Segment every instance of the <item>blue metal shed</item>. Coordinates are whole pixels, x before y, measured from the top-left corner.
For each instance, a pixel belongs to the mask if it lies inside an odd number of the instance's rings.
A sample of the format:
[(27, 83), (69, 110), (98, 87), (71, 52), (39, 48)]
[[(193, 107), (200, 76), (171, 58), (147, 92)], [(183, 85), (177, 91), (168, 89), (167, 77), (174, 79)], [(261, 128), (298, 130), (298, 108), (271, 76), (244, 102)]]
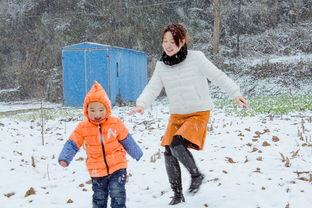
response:
[(135, 101), (144, 88), (147, 82), (147, 54), (142, 52), (123, 48), (89, 42), (85, 42), (64, 47), (62, 51), (63, 69), (63, 81), (64, 103), (65, 106), (82, 106), (86, 94), (93, 84), (95, 80), (101, 84), (110, 98), (112, 104), (115, 104), (117, 97), (119, 97), (123, 100), (128, 101)]

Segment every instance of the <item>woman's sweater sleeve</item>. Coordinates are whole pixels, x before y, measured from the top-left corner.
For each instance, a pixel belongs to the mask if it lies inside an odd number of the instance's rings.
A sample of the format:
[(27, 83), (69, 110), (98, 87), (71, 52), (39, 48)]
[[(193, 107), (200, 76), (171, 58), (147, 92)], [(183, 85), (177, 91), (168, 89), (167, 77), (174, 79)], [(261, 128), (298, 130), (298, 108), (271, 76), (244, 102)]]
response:
[(231, 98), (235, 98), (237, 96), (241, 96), (240, 89), (238, 85), (223, 72), (219, 69), (211, 62), (207, 59), (203, 53), (199, 51), (198, 58), (199, 58), (199, 62), (200, 64), (199, 69), (203, 75), (215, 85), (219, 86), (222, 90), (226, 92)]
[(137, 106), (141, 106), (146, 109), (147, 108), (151, 106), (152, 102), (156, 99), (163, 87), (163, 82), (162, 84), (161, 78), (159, 72), (159, 62), (157, 62), (154, 72), (150, 80), (137, 100), (136, 103)]

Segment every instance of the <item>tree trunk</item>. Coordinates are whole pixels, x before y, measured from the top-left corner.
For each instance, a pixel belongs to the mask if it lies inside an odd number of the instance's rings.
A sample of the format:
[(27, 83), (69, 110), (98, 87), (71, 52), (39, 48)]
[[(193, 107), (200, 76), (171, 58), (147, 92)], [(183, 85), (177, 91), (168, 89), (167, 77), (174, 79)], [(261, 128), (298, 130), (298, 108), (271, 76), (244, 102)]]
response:
[(279, 13), (278, 9), (279, 5), (278, 1), (274, 0), (267, 0), (267, 6), (269, 11), (271, 11), (271, 16), (269, 17), (271, 21), (271, 24), (273, 28), (277, 26), (279, 21)]
[(214, 0), (213, 3), (214, 22), (213, 31), (213, 53), (215, 54), (219, 52), (220, 35), (221, 21), (221, 0)]
[(241, 26), (240, 22), (241, 8), (241, 0), (238, 0), (238, 7), (237, 22), (237, 38), (236, 51), (236, 55), (239, 56), (240, 52), (240, 38)]

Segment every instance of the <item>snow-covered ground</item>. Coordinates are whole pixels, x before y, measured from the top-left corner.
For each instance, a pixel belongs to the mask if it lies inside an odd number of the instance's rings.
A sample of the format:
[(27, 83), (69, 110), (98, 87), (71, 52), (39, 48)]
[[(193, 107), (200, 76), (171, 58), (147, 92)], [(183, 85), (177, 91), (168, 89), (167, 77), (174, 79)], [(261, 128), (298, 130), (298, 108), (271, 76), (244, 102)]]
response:
[[(197, 195), (191, 197), (186, 193), (190, 180), (187, 170), (182, 167), (184, 190), (187, 202), (174, 206), (169, 206), (170, 196), (172, 196), (164, 166), (163, 149), (160, 145), (160, 139), (164, 132), (169, 116), (166, 99), (158, 102), (142, 116), (138, 115), (132, 116), (126, 115), (131, 107), (114, 107), (113, 114), (123, 119), (128, 128), (143, 150), (144, 154), (143, 158), (138, 162), (129, 157), (127, 192), (127, 208), (164, 208), (168, 207), (185, 208), (198, 208), (203, 207), (229, 208), (233, 207), (246, 208), (307, 208), (312, 207), (312, 160), (312, 112), (275, 117), (267, 115), (261, 115), (254, 117), (239, 117), (225, 113), (220, 109), (213, 111), (210, 122), (204, 150), (199, 152), (193, 151), (194, 156), (202, 172), (206, 175), (205, 182)], [(70, 118), (70, 113), (52, 120), (45, 120), (43, 127), (41, 119), (27, 119), (27, 113), (22, 116), (8, 116), (4, 118), (0, 116), (0, 208), (18, 207), (28, 208), (63, 208), (67, 207), (80, 208), (91, 207), (92, 191), (84, 161), (86, 157), (83, 147), (78, 153), (69, 167), (65, 169), (58, 165), (57, 160), (58, 155), (67, 138), (79, 120), (83, 119), (82, 115)], [(72, 111), (82, 111), (80, 108)], [(10, 110), (15, 109), (12, 104)], [(28, 106), (33, 109), (33, 104)]]
[(46, 102), (42, 102), (38, 100), (30, 100), (32, 101), (27, 101), (9, 102), (0, 102), (0, 113), (2, 112), (21, 111), (26, 111), (30, 109), (32, 110), (44, 108), (50, 108), (61, 107), (61, 104), (57, 104)]

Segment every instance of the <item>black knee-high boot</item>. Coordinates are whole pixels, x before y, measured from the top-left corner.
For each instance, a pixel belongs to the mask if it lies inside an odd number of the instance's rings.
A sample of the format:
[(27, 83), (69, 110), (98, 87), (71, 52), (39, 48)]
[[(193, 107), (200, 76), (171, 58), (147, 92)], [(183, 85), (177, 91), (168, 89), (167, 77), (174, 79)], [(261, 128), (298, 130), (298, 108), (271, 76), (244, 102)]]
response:
[(185, 146), (183, 137), (179, 136), (175, 136), (171, 145), (169, 146), (172, 154), (180, 162), (184, 165), (189, 172), (191, 176), (191, 183), (188, 191), (193, 194), (197, 193), (203, 181), (204, 177), (204, 175), (199, 171), (197, 167), (194, 159), (190, 151)]
[(165, 164), (170, 185), (171, 185), (171, 189), (173, 190), (174, 194), (174, 195), (169, 205), (173, 205), (177, 204), (181, 202), (185, 202), (185, 200), (183, 194), (182, 189), (181, 172), (178, 160), (172, 155), (170, 150), (168, 146), (166, 146), (166, 150), (164, 154), (165, 162)]

